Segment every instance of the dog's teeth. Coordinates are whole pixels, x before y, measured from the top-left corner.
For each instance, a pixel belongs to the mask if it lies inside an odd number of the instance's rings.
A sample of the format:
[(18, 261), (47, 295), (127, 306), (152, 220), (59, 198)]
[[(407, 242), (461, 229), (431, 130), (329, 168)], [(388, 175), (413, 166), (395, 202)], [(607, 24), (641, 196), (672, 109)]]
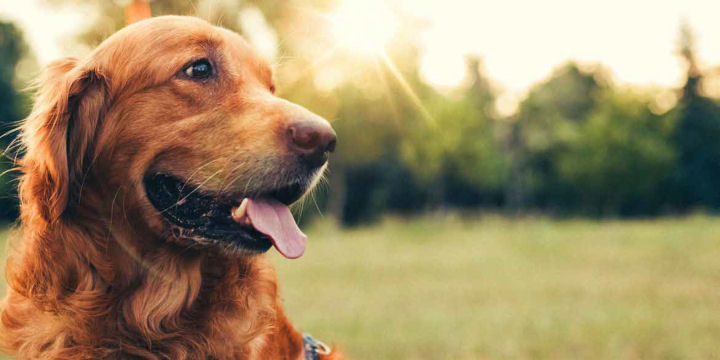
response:
[(251, 226), (252, 226), (252, 222), (250, 218), (246, 215), (242, 218), (241, 218), (240, 222), (242, 225)]
[(244, 198), (239, 206), (237, 210), (237, 213), (238, 217), (242, 217), (246, 215), (247, 205), (249, 200), (247, 199), (249, 198)]
[(247, 210), (248, 198), (244, 198), (239, 206), (234, 210), (232, 215), (235, 221), (241, 224), (246, 225), (251, 225), (251, 221), (249, 216), (247, 216)]

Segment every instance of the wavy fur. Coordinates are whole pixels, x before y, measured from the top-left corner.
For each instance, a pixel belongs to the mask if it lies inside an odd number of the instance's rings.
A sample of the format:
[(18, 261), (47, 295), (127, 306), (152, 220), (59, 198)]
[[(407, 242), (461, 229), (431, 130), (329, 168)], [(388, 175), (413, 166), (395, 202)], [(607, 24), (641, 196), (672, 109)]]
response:
[[(282, 157), (271, 130), (301, 109), (263, 91), (269, 72), (263, 60), (246, 55), (251, 51), (239, 36), (192, 18), (164, 17), (139, 22), (111, 37), (86, 59), (64, 59), (50, 64), (42, 77), (32, 113), (22, 127), (24, 155), (19, 164), (23, 174), (20, 181), (21, 226), (12, 237), (6, 271), (9, 291), (0, 308), (0, 348), (22, 359), (302, 359), (302, 338), (282, 313), (274, 270), (263, 256), (239, 256), (219, 250), (186, 248), (168, 240), (161, 218), (150, 206), (142, 191), (142, 174), (150, 167), (178, 169), (215, 187), (246, 188), (269, 176), (268, 166)], [(196, 84), (178, 80), (175, 75), (185, 62), (200, 54), (214, 56), (226, 77), (212, 84)], [(220, 173), (224, 183), (212, 182), (212, 173)], [(232, 118), (233, 124), (214, 120)]]

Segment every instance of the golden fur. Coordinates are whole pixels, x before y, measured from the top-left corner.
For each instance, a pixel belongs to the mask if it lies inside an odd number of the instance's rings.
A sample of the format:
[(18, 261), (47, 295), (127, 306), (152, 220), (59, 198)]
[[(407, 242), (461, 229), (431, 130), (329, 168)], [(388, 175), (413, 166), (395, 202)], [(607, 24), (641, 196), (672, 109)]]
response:
[[(280, 305), (275, 273), (264, 256), (238, 256), (223, 251), (190, 249), (172, 241), (162, 219), (143, 193), (142, 178), (147, 169), (171, 170), (208, 188), (227, 190), (268, 187), (281, 180), (285, 150), (278, 135), (290, 119), (313, 114), (272, 94), (272, 71), (238, 35), (190, 17), (160, 17), (135, 23), (110, 37), (85, 59), (64, 59), (49, 65), (43, 76), (33, 110), (24, 125), (22, 139), (26, 151), (19, 164), (23, 172), (20, 183), (21, 224), (6, 267), (9, 290), (0, 315), (0, 348), (22, 359), (302, 359), (302, 337), (287, 320)], [(179, 79), (177, 75), (183, 65), (199, 57), (211, 57), (222, 75), (212, 82), (200, 83)]]

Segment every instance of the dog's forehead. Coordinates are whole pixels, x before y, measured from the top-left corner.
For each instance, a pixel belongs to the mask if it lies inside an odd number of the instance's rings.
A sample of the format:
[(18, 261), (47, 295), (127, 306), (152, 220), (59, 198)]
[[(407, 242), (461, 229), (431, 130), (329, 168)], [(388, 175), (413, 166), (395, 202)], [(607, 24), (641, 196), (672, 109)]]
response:
[[(221, 46), (227, 53), (232, 63), (237, 66), (249, 67), (263, 82), (272, 82), (272, 69), (269, 60), (259, 55), (255, 50), (243, 37), (236, 33), (223, 28), (215, 28), (223, 34), (224, 40)], [(237, 60), (243, 60), (238, 62)]]
[[(96, 63), (97, 68), (105, 69), (109, 72), (123, 72), (123, 74), (107, 74), (109, 78), (115, 77), (146, 84), (165, 82), (184, 65), (198, 58), (215, 55), (224, 57), (231, 66), (248, 70), (264, 82), (270, 82), (272, 76), (268, 61), (258, 56), (250, 44), (239, 35), (229, 30), (214, 26), (198, 18), (179, 16), (163, 16), (142, 21), (127, 27), (112, 36), (100, 45), (91, 57)], [(115, 84), (124, 88), (123, 84)]]

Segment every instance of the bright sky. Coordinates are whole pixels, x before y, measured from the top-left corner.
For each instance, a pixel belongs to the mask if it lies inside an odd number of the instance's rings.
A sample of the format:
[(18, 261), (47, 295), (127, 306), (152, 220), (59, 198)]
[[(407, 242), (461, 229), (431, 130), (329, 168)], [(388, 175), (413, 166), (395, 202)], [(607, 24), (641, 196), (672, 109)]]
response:
[[(398, 0), (401, 10), (428, 20), (428, 28), (420, 35), (423, 48), (422, 73), (427, 80), (439, 86), (453, 86), (460, 82), (465, 70), (463, 59), (468, 54), (482, 55), (488, 75), (508, 93), (519, 96), (532, 84), (546, 77), (553, 68), (570, 59), (593, 63), (599, 62), (611, 69), (619, 82), (646, 86), (678, 86), (682, 76), (682, 69), (675, 54), (679, 25), (684, 18), (693, 28), (698, 38), (698, 46), (701, 62), (708, 65), (720, 64), (720, 2), (713, 0), (511, 0), (486, 1), (476, 0)], [(68, 9), (47, 10), (38, 5), (40, 0), (0, 1), (0, 15), (19, 22), (41, 64), (65, 55), (61, 40), (76, 32), (91, 15)], [(347, 0), (354, 15), (366, 7), (366, 0)], [(390, 29), (394, 26), (379, 27)]]
[(60, 8), (55, 7), (41, 6), (39, 0), (24, 0), (20, 1), (0, 1), (0, 18), (13, 20), (20, 26), (33, 52), (41, 64), (45, 64), (55, 59), (65, 56), (77, 55), (64, 53), (62, 43), (70, 36), (78, 32), (92, 15), (84, 13), (78, 9)]
[(642, 85), (677, 86), (682, 78), (682, 69), (676, 56), (678, 29), (684, 19), (691, 25), (697, 36), (700, 60), (709, 65), (720, 64), (720, 2), (715, 0), (542, 0), (503, 0), (499, 1), (461, 0), (407, 0), (408, 8), (415, 8), (420, 16), (431, 19), (431, 27), (424, 35), (423, 41), (426, 46), (423, 70), (428, 80), (434, 83), (451, 85), (458, 82), (463, 73), (458, 71), (464, 54), (473, 53), (483, 55), (486, 68), (491, 77), (511, 92), (522, 92), (531, 84), (547, 76), (550, 70), (569, 59), (585, 62), (598, 62), (610, 67), (618, 81)]

